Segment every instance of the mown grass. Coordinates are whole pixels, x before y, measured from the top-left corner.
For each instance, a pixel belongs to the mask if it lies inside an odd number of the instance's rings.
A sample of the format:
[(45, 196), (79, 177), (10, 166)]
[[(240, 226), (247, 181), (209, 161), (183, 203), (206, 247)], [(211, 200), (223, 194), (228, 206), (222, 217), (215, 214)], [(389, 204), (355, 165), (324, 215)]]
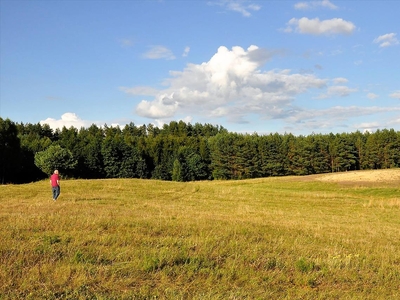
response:
[(296, 177), (248, 180), (180, 183), (145, 180), (63, 180), (60, 199), (55, 203), (51, 200), (51, 192), (47, 181), (23, 185), (0, 186), (0, 299), (400, 299), (400, 197), (399, 182), (368, 185), (330, 183)]

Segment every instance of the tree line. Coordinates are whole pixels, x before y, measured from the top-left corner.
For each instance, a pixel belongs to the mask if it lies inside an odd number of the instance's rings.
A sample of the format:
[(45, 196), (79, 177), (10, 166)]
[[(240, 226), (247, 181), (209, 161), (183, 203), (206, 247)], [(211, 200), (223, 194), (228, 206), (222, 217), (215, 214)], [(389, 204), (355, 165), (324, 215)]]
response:
[(265, 135), (228, 132), (224, 127), (210, 124), (193, 124), (173, 121), (159, 129), (151, 124), (139, 126), (131, 123), (122, 128), (92, 125), (87, 128), (78, 129), (73, 127), (53, 130), (46, 124), (23, 124), (0, 118), (0, 183), (22, 183), (40, 180), (49, 176), (56, 167), (65, 176), (71, 178), (135, 178), (186, 181), (222, 179), (243, 179), (275, 176), (304, 175), (353, 170), (393, 168), (400, 167), (400, 132), (390, 129), (378, 130), (374, 133), (357, 131), (352, 133), (299, 135), (271, 133)]

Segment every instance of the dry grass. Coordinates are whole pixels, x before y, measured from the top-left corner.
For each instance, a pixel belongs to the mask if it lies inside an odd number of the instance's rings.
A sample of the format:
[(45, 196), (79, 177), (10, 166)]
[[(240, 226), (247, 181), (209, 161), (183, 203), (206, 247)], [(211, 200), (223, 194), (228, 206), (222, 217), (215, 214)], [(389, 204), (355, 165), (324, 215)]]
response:
[(377, 183), (375, 182), (384, 183), (388, 182), (393, 183), (400, 183), (400, 169), (384, 169), (382, 170), (373, 170), (357, 171), (353, 171), (338, 173), (331, 173), (318, 176), (318, 180), (330, 182), (351, 182), (355, 184), (361, 182)]
[(222, 181), (181, 183), (144, 180), (72, 180), (63, 182), (60, 200), (53, 204), (47, 181), (23, 185), (0, 186), (0, 299), (298, 299), (398, 299), (400, 295), (400, 246), (399, 233), (400, 193), (398, 181), (392, 180), (376, 182), (342, 180), (328, 180), (329, 174), (320, 176), (273, 178), (239, 181)]

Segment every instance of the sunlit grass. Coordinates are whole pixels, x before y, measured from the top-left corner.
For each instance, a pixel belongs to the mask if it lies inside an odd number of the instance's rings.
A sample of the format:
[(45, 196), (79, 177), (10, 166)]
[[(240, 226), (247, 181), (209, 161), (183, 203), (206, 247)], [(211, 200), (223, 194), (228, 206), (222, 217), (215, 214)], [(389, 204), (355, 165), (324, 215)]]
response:
[(22, 185), (0, 186), (0, 299), (269, 299), (398, 299), (400, 295), (400, 192), (398, 183), (375, 185), (341, 184), (309, 180), (299, 177), (287, 177), (250, 180), (179, 183), (147, 180), (71, 180), (62, 182), (60, 199), (54, 204), (48, 181)]

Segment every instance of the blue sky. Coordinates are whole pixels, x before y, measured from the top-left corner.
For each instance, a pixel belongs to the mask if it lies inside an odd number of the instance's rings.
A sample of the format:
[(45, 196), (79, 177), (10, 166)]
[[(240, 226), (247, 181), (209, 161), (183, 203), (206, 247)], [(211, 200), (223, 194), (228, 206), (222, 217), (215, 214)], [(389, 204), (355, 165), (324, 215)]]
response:
[(123, 125), (132, 122), (138, 126), (151, 123), (160, 126), (173, 120), (194, 123), (221, 125), (230, 131), (265, 134), (278, 132), (308, 135), (314, 133), (338, 133), (392, 128), (400, 131), (400, 1), (336, 1), (332, 0), (298, 1), (250, 1), (231, 0), (189, 1), (108, 1), (84, 0), (78, 1), (0, 0), (0, 115), (15, 122), (32, 123), (47, 123), (53, 128), (65, 126), (86, 127), (92, 125)]

